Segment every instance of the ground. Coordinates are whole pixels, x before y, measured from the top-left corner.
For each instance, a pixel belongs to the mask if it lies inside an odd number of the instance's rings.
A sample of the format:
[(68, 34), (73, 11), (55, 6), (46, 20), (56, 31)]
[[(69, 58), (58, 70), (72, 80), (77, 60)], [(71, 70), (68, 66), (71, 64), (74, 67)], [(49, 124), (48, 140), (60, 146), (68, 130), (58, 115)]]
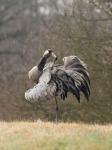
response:
[(39, 120), (40, 121), (30, 122), (12, 122), (8, 123), (6, 122), (1, 122), (0, 125), (0, 150), (32, 150), (82, 150), (111, 150), (112, 148), (112, 125), (83, 124), (84, 123), (59, 123), (47, 122), (43, 122)]

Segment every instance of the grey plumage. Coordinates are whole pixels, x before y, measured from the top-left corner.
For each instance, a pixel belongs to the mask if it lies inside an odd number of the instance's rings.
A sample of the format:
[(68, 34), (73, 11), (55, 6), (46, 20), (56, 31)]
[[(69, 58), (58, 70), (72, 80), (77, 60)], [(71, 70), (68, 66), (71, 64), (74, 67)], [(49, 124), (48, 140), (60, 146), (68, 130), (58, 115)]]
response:
[(56, 61), (57, 57), (56, 56), (51, 49), (49, 49), (45, 51), (42, 57), (39, 61), (36, 66), (35, 66), (28, 72), (28, 76), (30, 80), (31, 80), (35, 83), (38, 83), (39, 79), (43, 72), (44, 66), (46, 69), (45, 65), (46, 67), (47, 59), (51, 56), (53, 56), (55, 59)]
[(80, 92), (82, 92), (85, 96), (87, 100), (89, 100), (90, 92), (90, 84), (89, 73), (87, 72), (87, 68), (85, 64), (79, 58), (75, 56), (73, 56), (63, 57), (64, 65), (60, 65), (51, 63), (44, 65), (41, 75), (39, 77), (38, 84), (29, 90), (25, 92), (25, 96), (26, 100), (34, 102), (34, 101), (51, 99), (54, 97), (61, 97), (61, 99), (65, 100), (66, 97), (67, 99), (67, 94), (70, 93), (71, 93), (76, 96), (76, 97), (79, 103), (80, 101)]

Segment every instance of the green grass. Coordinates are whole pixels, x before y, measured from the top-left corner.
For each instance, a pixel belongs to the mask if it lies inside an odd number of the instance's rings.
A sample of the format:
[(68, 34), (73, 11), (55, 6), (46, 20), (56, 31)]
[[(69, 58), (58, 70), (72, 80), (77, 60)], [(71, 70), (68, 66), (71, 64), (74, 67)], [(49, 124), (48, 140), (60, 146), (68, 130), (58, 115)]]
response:
[(11, 122), (13, 123), (1, 122), (0, 125), (0, 150), (111, 150), (112, 148), (112, 125), (91, 125), (79, 123), (60, 123), (56, 124), (51, 122), (46, 122), (38, 121), (36, 122)]

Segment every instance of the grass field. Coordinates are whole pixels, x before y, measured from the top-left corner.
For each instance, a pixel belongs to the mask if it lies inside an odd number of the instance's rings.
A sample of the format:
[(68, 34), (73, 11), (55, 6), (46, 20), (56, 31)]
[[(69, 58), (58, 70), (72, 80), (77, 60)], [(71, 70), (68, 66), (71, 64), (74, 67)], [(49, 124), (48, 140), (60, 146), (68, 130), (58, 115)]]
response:
[(55, 124), (57, 123), (47, 122), (38, 121), (36, 122), (11, 122), (13, 123), (1, 122), (0, 125), (0, 150), (112, 150), (112, 125), (90, 125), (79, 123), (61, 123)]

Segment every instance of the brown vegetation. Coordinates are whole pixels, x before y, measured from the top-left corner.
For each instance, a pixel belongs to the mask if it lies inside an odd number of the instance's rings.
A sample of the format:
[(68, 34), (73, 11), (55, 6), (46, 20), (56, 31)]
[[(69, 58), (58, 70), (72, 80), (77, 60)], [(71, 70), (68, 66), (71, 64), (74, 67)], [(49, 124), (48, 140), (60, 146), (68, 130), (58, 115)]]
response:
[(43, 122), (39, 121), (35, 122), (18, 122), (14, 121), (16, 122), (5, 123), (7, 122), (0, 122), (0, 149), (5, 150), (32, 150), (30, 149), (37, 150), (50, 150), (48, 149), (57, 150), (62, 150), (60, 149), (67, 150), (75, 150), (73, 149), (82, 150), (110, 150), (112, 149), (112, 125), (99, 125), (95, 124), (93, 125), (77, 123), (60, 123), (56, 124), (51, 122)]

